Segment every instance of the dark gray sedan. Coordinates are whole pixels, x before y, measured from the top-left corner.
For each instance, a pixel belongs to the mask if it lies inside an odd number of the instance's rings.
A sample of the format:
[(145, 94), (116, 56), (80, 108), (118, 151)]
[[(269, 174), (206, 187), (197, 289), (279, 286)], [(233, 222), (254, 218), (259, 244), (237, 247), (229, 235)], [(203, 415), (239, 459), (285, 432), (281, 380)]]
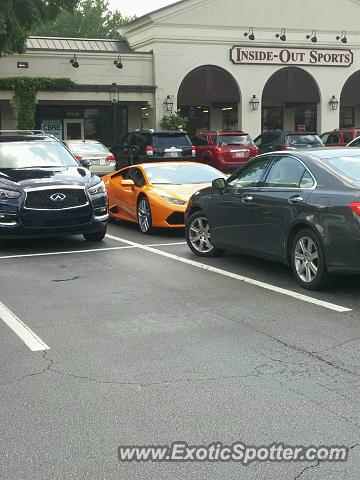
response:
[(298, 282), (307, 289), (317, 289), (328, 286), (334, 273), (360, 273), (360, 149), (332, 148), (307, 151), (277, 152), (261, 155), (250, 161), (226, 180), (222, 179), (215, 180), (212, 186), (198, 192), (190, 199), (186, 213), (186, 239), (191, 250), (198, 256), (207, 257), (217, 256), (227, 249), (234, 250), (285, 263), (291, 266)]

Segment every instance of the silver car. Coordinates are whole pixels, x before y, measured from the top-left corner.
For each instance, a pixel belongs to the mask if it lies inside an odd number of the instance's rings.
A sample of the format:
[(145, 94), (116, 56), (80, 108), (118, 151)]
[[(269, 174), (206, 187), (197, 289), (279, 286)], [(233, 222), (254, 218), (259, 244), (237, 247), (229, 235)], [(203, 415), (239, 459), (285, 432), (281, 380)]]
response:
[(91, 162), (90, 171), (95, 174), (100, 176), (109, 174), (115, 171), (116, 163), (114, 155), (101, 143), (95, 140), (66, 140), (64, 143), (78, 160), (81, 161), (87, 160)]

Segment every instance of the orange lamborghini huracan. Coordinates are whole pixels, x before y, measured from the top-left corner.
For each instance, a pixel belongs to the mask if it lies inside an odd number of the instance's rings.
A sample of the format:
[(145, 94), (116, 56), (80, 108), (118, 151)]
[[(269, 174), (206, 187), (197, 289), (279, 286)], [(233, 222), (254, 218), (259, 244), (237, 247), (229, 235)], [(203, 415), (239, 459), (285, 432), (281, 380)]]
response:
[(191, 162), (160, 162), (141, 164), (127, 167), (102, 178), (107, 188), (108, 196), (110, 217), (138, 223), (141, 231), (148, 234), (153, 227), (179, 228), (184, 226), (184, 214), (187, 203), (193, 193), (210, 185), (213, 180), (221, 177), (226, 178), (223, 173), (207, 165)]

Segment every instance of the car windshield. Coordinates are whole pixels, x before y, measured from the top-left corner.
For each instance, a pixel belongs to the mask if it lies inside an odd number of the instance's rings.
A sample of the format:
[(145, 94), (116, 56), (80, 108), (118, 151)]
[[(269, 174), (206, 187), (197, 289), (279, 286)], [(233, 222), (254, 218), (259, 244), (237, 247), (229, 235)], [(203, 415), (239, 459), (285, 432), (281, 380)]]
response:
[(254, 144), (249, 135), (219, 135), (217, 138), (217, 145), (220, 146), (253, 146)]
[(191, 143), (189, 138), (186, 134), (182, 133), (176, 133), (172, 134), (157, 134), (153, 136), (153, 148), (166, 148), (177, 147), (175, 148), (191, 147)]
[(69, 143), (69, 146), (70, 150), (76, 153), (104, 153), (104, 154), (108, 153), (108, 150), (100, 143)]
[(343, 156), (333, 158), (325, 159), (328, 164), (330, 164), (333, 170), (338, 173), (342, 176), (345, 176), (355, 182), (360, 184), (360, 155), (358, 156)]
[(165, 184), (172, 185), (193, 184), (210, 183), (215, 179), (221, 177), (222, 175), (218, 170), (206, 165), (195, 165), (197, 164), (189, 165), (184, 164), (182, 165), (163, 165), (148, 167), (144, 167), (149, 181), (152, 184)]
[(293, 135), (288, 135), (288, 144), (292, 146), (306, 146), (319, 147), (323, 146), (323, 145), (320, 139), (317, 135), (305, 134), (291, 134)]
[(22, 142), (18, 142), (0, 143), (0, 170), (7, 169), (40, 168), (61, 167), (78, 166), (77, 162), (62, 144), (58, 142), (40, 141)]

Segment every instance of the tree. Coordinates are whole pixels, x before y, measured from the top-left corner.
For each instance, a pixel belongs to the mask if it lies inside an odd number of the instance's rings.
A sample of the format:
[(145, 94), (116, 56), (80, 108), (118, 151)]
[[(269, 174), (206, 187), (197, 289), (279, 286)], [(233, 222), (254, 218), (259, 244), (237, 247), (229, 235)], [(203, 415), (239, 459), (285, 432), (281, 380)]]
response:
[(24, 52), (26, 39), (29, 35), (34, 25), (50, 21), (57, 17), (60, 11), (70, 11), (74, 9), (78, 3), (78, 0), (1, 0), (0, 19), (0, 55), (15, 53), (20, 53)]
[(57, 36), (81, 38), (120, 38), (118, 30), (121, 25), (132, 20), (134, 18), (123, 17), (118, 10), (112, 12), (109, 8), (109, 4), (107, 0), (82, 0), (74, 12), (70, 12), (66, 9), (62, 9), (56, 19), (47, 23), (38, 25), (33, 31), (33, 35), (50, 36)]
[(160, 125), (160, 127), (165, 130), (176, 130), (180, 129), (184, 127), (187, 121), (187, 119), (181, 116), (176, 112), (177, 113), (173, 113), (169, 114), (163, 116)]

